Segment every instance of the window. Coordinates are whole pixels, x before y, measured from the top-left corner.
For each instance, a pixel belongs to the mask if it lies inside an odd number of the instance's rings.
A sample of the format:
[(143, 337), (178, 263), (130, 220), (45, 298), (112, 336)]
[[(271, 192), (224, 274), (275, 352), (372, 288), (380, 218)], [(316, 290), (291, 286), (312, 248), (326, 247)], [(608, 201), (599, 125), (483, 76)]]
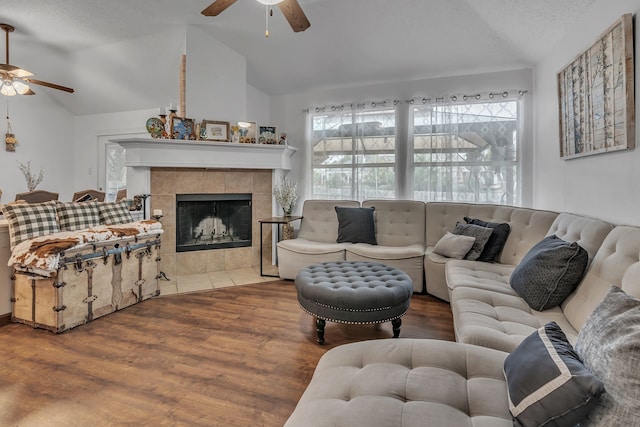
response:
[(461, 97), (464, 102), (456, 102), (455, 96), (415, 102), (388, 102), (370, 104), (370, 109), (361, 104), (356, 109), (346, 105), (318, 108), (310, 116), (310, 129), (312, 198), (364, 200), (369, 199), (410, 199), (426, 201), (454, 201), (519, 205), (521, 201), (520, 116), (520, 99), (505, 92), (483, 97), (479, 95)]
[(518, 118), (518, 101), (510, 101), (439, 105), (422, 105), (413, 107), (413, 198), (417, 200), (430, 201), (456, 201), (490, 203), (516, 205), (520, 202), (519, 193)]
[(323, 113), (312, 115), (311, 121), (312, 169), (312, 197), (319, 199), (347, 199), (358, 200), (387, 198), (395, 199), (396, 175), (395, 171), (396, 127), (396, 112), (394, 107), (381, 109), (340, 111), (327, 114)]

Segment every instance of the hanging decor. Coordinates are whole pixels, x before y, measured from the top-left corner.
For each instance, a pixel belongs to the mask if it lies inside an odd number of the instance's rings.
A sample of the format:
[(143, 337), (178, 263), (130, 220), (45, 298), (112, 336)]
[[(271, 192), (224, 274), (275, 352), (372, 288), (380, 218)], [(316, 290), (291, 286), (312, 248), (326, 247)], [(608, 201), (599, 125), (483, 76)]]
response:
[(9, 119), (9, 112), (8, 101), (7, 104), (7, 113), (6, 117), (7, 121), (7, 130), (5, 134), (5, 137), (6, 151), (11, 152), (15, 152), (15, 146), (17, 142), (15, 135), (13, 132)]

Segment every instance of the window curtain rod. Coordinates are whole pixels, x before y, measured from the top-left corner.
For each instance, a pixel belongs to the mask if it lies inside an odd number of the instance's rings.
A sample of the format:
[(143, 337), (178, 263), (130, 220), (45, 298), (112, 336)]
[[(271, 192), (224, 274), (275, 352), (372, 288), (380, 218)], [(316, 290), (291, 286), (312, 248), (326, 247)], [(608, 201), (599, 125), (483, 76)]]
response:
[(304, 113), (315, 112), (315, 113), (330, 112), (342, 111), (349, 110), (361, 110), (371, 108), (384, 108), (390, 106), (395, 106), (402, 102), (401, 100), (391, 100), (387, 99), (387, 100), (372, 101), (348, 103), (334, 105), (330, 105), (311, 107), (303, 110)]
[[(479, 92), (468, 94), (458, 94), (444, 95), (435, 97), (431, 96), (415, 97), (405, 100), (404, 102), (408, 104), (425, 104), (451, 102), (464, 102), (476, 100), (479, 101), (485, 99), (512, 99), (516, 96), (521, 97), (528, 93), (528, 90), (503, 90), (505, 91)], [(303, 113), (307, 114), (311, 112), (318, 113), (333, 112), (349, 110), (361, 110), (369, 108), (384, 108), (390, 106), (397, 106), (404, 101), (395, 99), (389, 99), (385, 100), (347, 103), (332, 105), (316, 106), (303, 109)]]
[(457, 94), (445, 95), (437, 97), (415, 97), (404, 101), (409, 104), (420, 104), (418, 103), (426, 104), (435, 103), (454, 102), (464, 102), (472, 100), (476, 100), (479, 101), (483, 99), (505, 99), (509, 98), (513, 100), (514, 96), (521, 97), (529, 92), (526, 90), (513, 90), (509, 91), (505, 90), (506, 91), (492, 92), (486, 92), (484, 93), (480, 92), (469, 94)]

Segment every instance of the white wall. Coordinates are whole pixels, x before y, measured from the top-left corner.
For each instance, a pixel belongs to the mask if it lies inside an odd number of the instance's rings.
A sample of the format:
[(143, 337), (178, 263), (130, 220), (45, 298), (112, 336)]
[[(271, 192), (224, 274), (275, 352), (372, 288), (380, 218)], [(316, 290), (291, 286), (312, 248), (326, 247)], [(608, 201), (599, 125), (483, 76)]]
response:
[[(523, 205), (530, 206), (531, 194), (530, 165), (532, 134), (532, 77), (531, 70), (517, 70), (504, 72), (439, 78), (411, 81), (395, 82), (373, 85), (345, 87), (318, 91), (311, 91), (292, 95), (273, 97), (271, 107), (271, 118), (281, 131), (287, 132), (289, 144), (299, 148), (293, 159), (294, 166), (289, 175), (290, 179), (299, 183), (299, 192), (303, 198), (308, 197), (309, 189), (308, 174), (310, 170), (309, 152), (304, 143), (304, 132), (305, 116), (303, 110), (312, 106), (390, 99), (406, 100), (413, 97), (432, 96), (453, 93), (473, 93), (485, 91), (498, 91), (506, 89), (521, 89), (530, 91), (524, 98), (524, 113), (525, 126), (523, 140), (523, 174), (524, 178)], [(299, 213), (301, 208), (300, 203), (297, 208)]]
[[(534, 120), (534, 143), (533, 205), (538, 208), (586, 214), (618, 223), (640, 225), (640, 151), (638, 121), (636, 119), (636, 149), (590, 156), (569, 160), (561, 160), (559, 156), (559, 125), (556, 74), (577, 55), (593, 44), (597, 37), (625, 13), (637, 13), (640, 9), (640, 0), (599, 0), (580, 21), (570, 28), (565, 38), (559, 42), (550, 54), (537, 64), (534, 70), (535, 107)], [(636, 48), (635, 66), (636, 75), (640, 69), (639, 56)], [(638, 98), (636, 94), (635, 113), (640, 112)], [(638, 78), (634, 83), (638, 94)], [(637, 34), (634, 44), (639, 46)], [(636, 27), (638, 20), (634, 19)]]
[[(72, 176), (69, 167), (73, 160), (73, 138), (72, 115), (47, 94), (45, 89), (34, 87), (38, 94), (31, 96), (0, 97), (0, 113), (2, 117), (0, 128), (0, 188), (3, 192), (0, 202), (14, 201), (16, 193), (28, 191), (26, 181), (18, 167), (18, 162), (24, 163), (31, 161), (31, 172), (37, 174), (42, 166), (44, 171), (44, 179), (36, 188), (60, 193), (60, 198), (64, 200), (71, 186)], [(4, 137), (6, 130), (6, 110), (8, 104), (10, 121), (18, 142), (15, 153), (5, 151)]]

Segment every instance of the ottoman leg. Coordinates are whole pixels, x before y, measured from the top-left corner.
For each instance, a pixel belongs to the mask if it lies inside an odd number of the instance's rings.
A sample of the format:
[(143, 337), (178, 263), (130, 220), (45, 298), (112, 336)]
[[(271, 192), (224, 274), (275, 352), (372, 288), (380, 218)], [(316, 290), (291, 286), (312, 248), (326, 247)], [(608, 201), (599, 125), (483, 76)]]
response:
[(400, 333), (401, 323), (402, 323), (401, 318), (397, 318), (392, 320), (393, 336), (394, 338), (398, 338)]
[(325, 340), (324, 339), (324, 330), (326, 322), (324, 319), (316, 318), (316, 324), (317, 338), (318, 336), (317, 342), (320, 344), (324, 344)]

